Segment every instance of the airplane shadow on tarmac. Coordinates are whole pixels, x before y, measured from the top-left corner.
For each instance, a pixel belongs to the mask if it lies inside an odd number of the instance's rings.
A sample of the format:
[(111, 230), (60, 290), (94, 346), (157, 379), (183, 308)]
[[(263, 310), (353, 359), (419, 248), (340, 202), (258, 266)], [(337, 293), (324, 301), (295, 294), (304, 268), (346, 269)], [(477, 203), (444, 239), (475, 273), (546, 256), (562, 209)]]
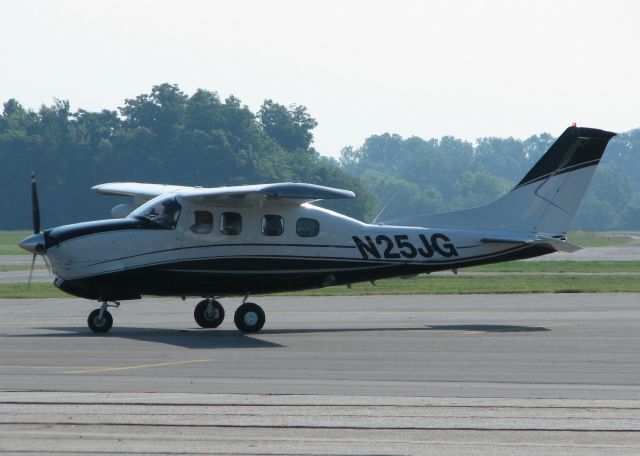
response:
[(543, 332), (550, 331), (550, 329), (540, 326), (501, 325), (473, 324), (468, 324), (466, 325), (437, 325), (427, 326), (427, 329), (432, 330), (455, 331), (468, 331), (492, 333), (501, 332)]
[(37, 330), (58, 331), (64, 332), (40, 334), (27, 334), (8, 336), (9, 337), (76, 338), (115, 338), (135, 340), (145, 342), (159, 343), (193, 349), (266, 348), (278, 348), (283, 346), (279, 344), (263, 340), (246, 335), (236, 330), (173, 329), (159, 328), (116, 327), (109, 332), (102, 334), (94, 333), (83, 326), (77, 327), (67, 327), (33, 328)]
[[(7, 337), (78, 338), (118, 338), (172, 345), (192, 349), (265, 348), (280, 348), (285, 346), (274, 342), (264, 340), (244, 334), (234, 329), (228, 330), (178, 329), (156, 328), (118, 327), (105, 334), (95, 334), (82, 325), (76, 327), (42, 327), (33, 329), (51, 331), (62, 331), (57, 333), (11, 335)], [(551, 329), (540, 326), (498, 325), (478, 324), (461, 324), (457, 325), (433, 325), (417, 327), (324, 328), (276, 329), (264, 329), (258, 335), (280, 335), (338, 333), (378, 332), (398, 332), (455, 331), (468, 331), (489, 333), (516, 332), (545, 332)]]
[(417, 332), (441, 330), (444, 331), (464, 331), (485, 332), (489, 333), (498, 332), (539, 332), (550, 331), (550, 329), (541, 326), (501, 325), (473, 324), (462, 324), (460, 325), (430, 325), (422, 327), (392, 327), (348, 328), (335, 328), (273, 329), (264, 329), (259, 333), (266, 335), (291, 334), (333, 333), (340, 333), (349, 332), (353, 333), (362, 332)]

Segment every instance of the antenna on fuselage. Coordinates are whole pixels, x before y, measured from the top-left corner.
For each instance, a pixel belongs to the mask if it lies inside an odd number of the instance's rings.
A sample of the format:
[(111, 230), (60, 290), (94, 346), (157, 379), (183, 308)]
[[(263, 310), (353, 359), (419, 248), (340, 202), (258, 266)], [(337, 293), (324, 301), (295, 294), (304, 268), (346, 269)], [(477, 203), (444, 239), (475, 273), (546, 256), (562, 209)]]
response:
[(391, 202), (395, 199), (395, 196), (392, 196), (382, 208), (375, 217), (371, 223), (372, 224), (376, 224), (378, 220), (387, 208)]

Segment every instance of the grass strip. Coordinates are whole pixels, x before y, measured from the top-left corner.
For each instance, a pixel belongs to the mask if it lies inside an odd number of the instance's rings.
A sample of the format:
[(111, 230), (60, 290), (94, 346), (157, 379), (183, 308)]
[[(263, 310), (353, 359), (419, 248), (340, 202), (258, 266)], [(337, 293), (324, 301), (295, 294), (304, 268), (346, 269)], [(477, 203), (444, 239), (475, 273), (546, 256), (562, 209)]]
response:
[(19, 255), (23, 254), (28, 255), (28, 252), (20, 248), (17, 244), (32, 233), (31, 231), (19, 230), (21, 231), (0, 231), (0, 255)]
[[(279, 294), (285, 296), (355, 296), (411, 294), (504, 294), (527, 293), (589, 293), (640, 292), (640, 277), (620, 276), (612, 275), (584, 276), (567, 274), (563, 275), (540, 275), (513, 276), (515, 275), (482, 277), (474, 276), (452, 276), (448, 277), (436, 276), (422, 276), (410, 279), (387, 279), (376, 282), (376, 286), (369, 283), (354, 284), (351, 289), (341, 286)], [(12, 299), (21, 298), (58, 298), (67, 296), (48, 283), (32, 283), (30, 288), (25, 283), (8, 283), (0, 284), (0, 298)]]
[[(31, 267), (30, 264), (0, 264), (0, 272), (10, 272), (25, 271), (29, 271)], [(45, 266), (37, 265), (34, 268), (34, 270), (45, 270), (46, 268)]]
[(35, 282), (30, 285), (23, 283), (0, 283), (0, 299), (31, 299), (54, 298), (70, 297), (56, 288), (55, 288), (52, 283), (46, 282)]
[(426, 277), (422, 276), (410, 279), (387, 279), (376, 282), (376, 286), (368, 283), (354, 284), (351, 289), (344, 287), (333, 287), (299, 292), (283, 293), (283, 295), (316, 296), (353, 296), (376, 295), (413, 294), (504, 294), (527, 293), (583, 293), (640, 292), (640, 277), (618, 276), (614, 275), (584, 276), (567, 274), (563, 275), (541, 275), (528, 275), (520, 277), (512, 275), (506, 276), (458, 276), (444, 277), (440, 276)]
[(16, 245), (12, 245), (0, 244), (0, 255), (23, 255), (27, 256), (30, 254)]
[(587, 231), (572, 231), (567, 234), (568, 241), (572, 243), (586, 248), (593, 247), (603, 247), (622, 246), (632, 241), (632, 237), (621, 235), (612, 235), (608, 233), (603, 233)]
[(544, 273), (568, 273), (572, 272), (589, 273), (607, 273), (630, 272), (640, 272), (640, 261), (512, 261), (508, 262), (465, 268), (460, 272), (514, 272), (533, 273), (537, 272)]

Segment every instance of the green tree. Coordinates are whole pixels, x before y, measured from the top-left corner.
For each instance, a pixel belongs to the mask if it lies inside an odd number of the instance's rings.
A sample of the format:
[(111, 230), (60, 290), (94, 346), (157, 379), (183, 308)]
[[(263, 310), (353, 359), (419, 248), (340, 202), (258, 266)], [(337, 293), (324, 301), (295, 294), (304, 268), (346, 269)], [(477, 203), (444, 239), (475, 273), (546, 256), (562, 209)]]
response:
[(258, 113), (261, 126), (268, 136), (274, 140), (282, 147), (289, 152), (304, 152), (317, 155), (316, 151), (311, 146), (313, 139), (312, 130), (317, 126), (317, 122), (307, 113), (306, 107), (299, 105), (292, 105), (288, 108), (269, 99), (264, 101)]

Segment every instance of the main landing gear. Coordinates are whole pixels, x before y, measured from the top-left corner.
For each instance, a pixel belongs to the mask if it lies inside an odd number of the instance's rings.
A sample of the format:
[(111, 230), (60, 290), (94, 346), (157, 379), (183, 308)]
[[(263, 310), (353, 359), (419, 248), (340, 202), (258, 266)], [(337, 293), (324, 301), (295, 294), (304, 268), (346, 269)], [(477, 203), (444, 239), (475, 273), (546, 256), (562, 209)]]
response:
[(198, 303), (194, 310), (194, 319), (198, 325), (204, 328), (216, 328), (223, 322), (225, 315), (224, 309), (218, 301), (212, 298), (208, 298)]
[[(245, 333), (252, 333), (260, 331), (264, 326), (266, 319), (265, 314), (261, 307), (254, 303), (246, 302), (248, 295), (243, 299), (243, 303), (239, 306), (234, 315), (234, 323), (239, 330)], [(212, 298), (208, 298), (198, 303), (194, 311), (194, 317), (197, 324), (204, 328), (215, 328), (219, 326), (224, 319), (225, 314), (224, 309), (218, 301)]]
[(113, 304), (109, 304), (108, 302), (104, 301), (101, 307), (92, 311), (89, 315), (87, 321), (89, 328), (94, 332), (100, 333), (109, 331), (113, 324), (113, 318), (111, 314), (107, 309), (109, 307), (119, 307), (120, 303), (115, 301)]

